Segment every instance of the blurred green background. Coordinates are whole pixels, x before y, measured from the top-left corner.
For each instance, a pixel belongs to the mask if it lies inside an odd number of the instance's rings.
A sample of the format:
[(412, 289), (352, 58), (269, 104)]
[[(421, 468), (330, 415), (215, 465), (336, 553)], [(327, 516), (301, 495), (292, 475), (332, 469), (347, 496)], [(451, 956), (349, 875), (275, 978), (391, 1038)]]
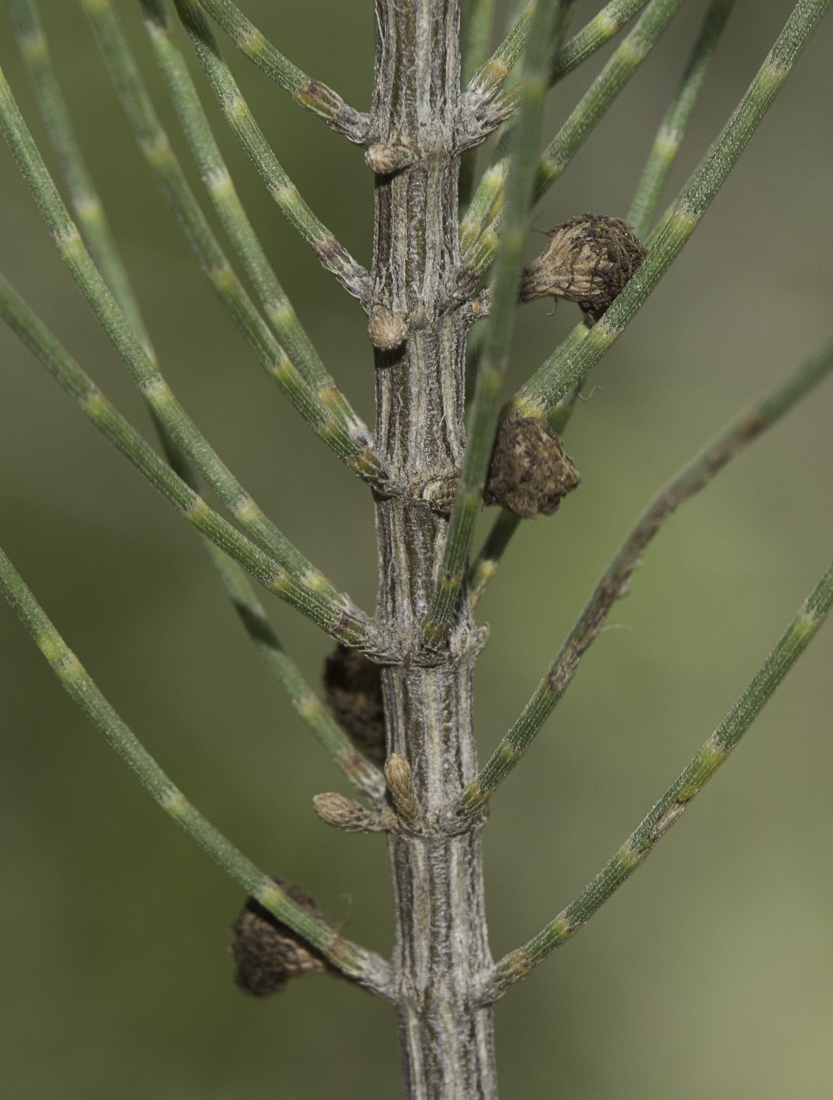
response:
[[(2, 861), (0, 1078), (14, 1100), (394, 1098), (401, 1095), (393, 1011), (345, 983), (322, 977), (299, 982), (268, 1002), (251, 1001), (232, 988), (228, 928), (242, 902), (240, 891), (161, 814), (70, 702), (11, 613), (0, 607), (0, 857)], [(833, 630), (828, 624), (725, 769), (648, 863), (579, 936), (496, 1009), (501, 1096), (649, 1100), (673, 1090), (678, 1100), (827, 1100), (833, 1092), (833, 812)], [(256, 659), (193, 534), (101, 437), (7, 330), (0, 331), (0, 541), (111, 701), (189, 797), (265, 869), (304, 884), (354, 939), (387, 953), (393, 935), (384, 841), (329, 831), (312, 813), (311, 795), (344, 784)], [(614, 550), (651, 494), (749, 398), (771, 384), (826, 338), (832, 310), (833, 21), (826, 20), (705, 220), (641, 315), (594, 374), (592, 398), (578, 409), (566, 441), (584, 482), (554, 518), (524, 525), (478, 611), (493, 635), (478, 665), (477, 737), (485, 756), (519, 711)], [(587, 882), (720, 720), (829, 561), (833, 544), (833, 391), (829, 382), (682, 510), (652, 545), (629, 599), (619, 605), (545, 734), (496, 799), (486, 837), (487, 899), (495, 955), (528, 938)], [(365, 608), (375, 601), (375, 550), (370, 496), (311, 435), (271, 386), (201, 277), (126, 129), (78, 2), (40, 0), (58, 71), (171, 385), (215, 446), (289, 536)], [(544, 203), (533, 224), (541, 230), (585, 210), (623, 216), (706, 3), (692, 0)], [(62, 267), (5, 147), (0, 152), (0, 256), (4, 270), (120, 408), (149, 434), (149, 422), (125, 372)], [(338, 382), (372, 423), (373, 368), (362, 315), (287, 225), (219, 119), (218, 130), (242, 195), (297, 309)], [(290, 175), (315, 210), (362, 263), (370, 262), (373, 187), (360, 155), (246, 64), (233, 59), (245, 93)], [(294, 61), (364, 109), (370, 102), (373, 56), (373, 5), (331, 0), (245, 0), (244, 9)], [(789, 0), (739, 0), (667, 194), (670, 199), (734, 107), (793, 6)], [(539, 303), (520, 314), (510, 382), (514, 390), (578, 318), (570, 308)], [(330, 644), (289, 608), (269, 604), (284, 643), (314, 681)], [(197, 181), (150, 58), (135, 3), (117, 4), (154, 95), (192, 177)], [(0, 60), (40, 141), (42, 129), (4, 7), (0, 11)], [(566, 80), (553, 96), (546, 128), (551, 135), (611, 50)], [(573, 26), (592, 16), (600, 0), (584, 0)]]

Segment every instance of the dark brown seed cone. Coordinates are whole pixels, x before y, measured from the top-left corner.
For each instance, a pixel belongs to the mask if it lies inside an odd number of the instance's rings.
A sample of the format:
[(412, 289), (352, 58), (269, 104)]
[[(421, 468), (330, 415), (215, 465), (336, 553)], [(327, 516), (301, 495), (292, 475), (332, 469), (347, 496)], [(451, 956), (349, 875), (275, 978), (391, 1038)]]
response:
[[(249, 895), (244, 908), (233, 925), (235, 940), (232, 946), (232, 953), (235, 963), (234, 983), (244, 992), (256, 997), (265, 997), (283, 989), (290, 978), (333, 969), (328, 961), (267, 910), (253, 897)], [(325, 919), (317, 909), (313, 898), (302, 888), (274, 876), (273, 880), (298, 904), (318, 918)]]
[(580, 477), (568, 456), (564, 452), (560, 439), (543, 418), (511, 417), (500, 422), (490, 463), (484, 498), (485, 504), (496, 504), (508, 509), (523, 518), (532, 518), (539, 513), (550, 515), (558, 508), (562, 498), (579, 484)]
[(583, 214), (548, 232), (552, 241), (547, 249), (523, 270), (519, 296), (522, 302), (546, 296), (558, 297), (577, 302), (587, 313), (603, 310), (613, 302), (645, 258), (646, 250), (625, 222), (617, 218)]
[(348, 734), (356, 747), (375, 763), (383, 763), (385, 759), (385, 730), (380, 668), (360, 653), (340, 644), (326, 659), (324, 677), (327, 700), (340, 724)]

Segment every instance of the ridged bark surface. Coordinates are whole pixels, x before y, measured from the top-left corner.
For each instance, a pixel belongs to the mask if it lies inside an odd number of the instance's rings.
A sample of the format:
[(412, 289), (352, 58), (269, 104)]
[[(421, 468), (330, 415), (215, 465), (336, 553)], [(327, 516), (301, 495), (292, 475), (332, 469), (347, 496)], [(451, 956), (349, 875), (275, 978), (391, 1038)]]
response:
[(458, 470), (462, 459), (466, 325), (450, 298), (459, 261), (456, 142), (461, 108), (458, 42), (459, 0), (377, 0), (378, 40), (373, 126), (377, 142), (411, 150), (413, 163), (393, 175), (377, 176), (373, 283), (375, 304), (405, 321), (408, 337), (395, 351), (377, 351), (377, 442), (397, 493), (376, 502), (380, 558), (379, 618), (395, 639), (397, 661), (383, 675), (388, 748), (409, 760), (423, 821), (412, 835), (390, 837), (397, 922), (394, 972), (407, 1100), (493, 1100), (496, 1096), (491, 1009), (473, 1007), (474, 980), (491, 962), (486, 936), (479, 826), (455, 837), (446, 832), (446, 812), (477, 768), (472, 726), (472, 670), (480, 643), (469, 612), (461, 613), (446, 648), (434, 655), (421, 649), (419, 638), (441, 552), (446, 523), (421, 496), (427, 483)]

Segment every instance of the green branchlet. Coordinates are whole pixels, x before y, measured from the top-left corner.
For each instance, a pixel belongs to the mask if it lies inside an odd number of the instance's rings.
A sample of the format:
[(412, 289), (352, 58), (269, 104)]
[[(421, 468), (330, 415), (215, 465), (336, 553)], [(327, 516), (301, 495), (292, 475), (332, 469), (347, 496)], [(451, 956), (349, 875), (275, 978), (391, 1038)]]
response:
[(193, 45), (200, 63), (230, 125), (264, 182), (271, 195), (292, 225), (313, 248), (323, 267), (334, 275), (351, 295), (366, 303), (370, 297), (369, 274), (352, 257), (312, 212), (280, 164), (253, 117), (221, 53), (215, 38), (197, 0), (175, 0), (177, 11)]
[(609, 349), (637, 313), (666, 270), (689, 239), (788, 75), (800, 51), (829, 7), (831, 0), (799, 0), (777, 40), (736, 110), (698, 168), (684, 187), (652, 235), (645, 260), (620, 295), (577, 347), (557, 350), (539, 369), (512, 400), (511, 409), (516, 415), (545, 416)]
[(691, 801), (735, 747), (820, 628), (833, 603), (833, 568), (831, 564), (754, 678), (716, 730), (635, 830), (585, 889), (528, 943), (508, 954), (497, 963), (481, 994), (484, 1002), (494, 1001), (512, 984), (528, 975), (538, 964), (575, 934), (647, 857), (664, 834), (680, 817)]
[(335, 927), (313, 915), (295, 902), (226, 838), (193, 806), (136, 738), (97, 687), (74, 653), (68, 647), (4, 553), (0, 549), (0, 589), (67, 691), (166, 814), (249, 893), (255, 896), (266, 909), (324, 955), (346, 976), (383, 996), (389, 996), (390, 975), (388, 965), (378, 956), (341, 937)]
[(626, 220), (638, 238), (646, 238), (663, 187), (681, 146), (687, 124), (699, 96), (722, 34), (734, 6), (735, 0), (712, 0), (675, 95), (661, 124)]
[(551, 665), (515, 724), (502, 740), (476, 779), (469, 784), (461, 801), (461, 811), (464, 815), (474, 812), (488, 800), (523, 756), (570, 684), (583, 655), (598, 635), (614, 602), (628, 594), (632, 572), (639, 564), (648, 545), (663, 524), (685, 500), (701, 490), (734, 455), (782, 416), (801, 398), (833, 370), (833, 339), (776, 388), (740, 413), (720, 435), (654, 498), (612, 561)]

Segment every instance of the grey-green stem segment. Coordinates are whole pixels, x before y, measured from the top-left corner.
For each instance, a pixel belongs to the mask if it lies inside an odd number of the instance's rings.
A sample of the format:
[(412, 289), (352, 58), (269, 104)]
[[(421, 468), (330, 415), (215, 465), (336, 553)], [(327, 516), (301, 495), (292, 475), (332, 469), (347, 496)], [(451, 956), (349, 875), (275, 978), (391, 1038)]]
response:
[(447, 305), (459, 262), (457, 195), (458, 160), (452, 140), (461, 118), (458, 0), (377, 0), (377, 56), (372, 122), (381, 142), (408, 143), (420, 153), (404, 171), (376, 177), (375, 242), (372, 272), (372, 301), (405, 321), (408, 336), (397, 350), (376, 352), (377, 402), (377, 451), (395, 483), (404, 485), (402, 496), (376, 497), (380, 564), (379, 614), (383, 631), (391, 630), (397, 656), (382, 672), (388, 748), (409, 761), (415, 800), (423, 816), (389, 841), (396, 914), (396, 939), (392, 965), (407, 1100), (497, 1100), (491, 1009), (475, 1005), (476, 975), (491, 966), (486, 934), (479, 827), (448, 835), (441, 810), (447, 799), (459, 797), (468, 768), (476, 767), (472, 720), (472, 672), (479, 641), (466, 603), (454, 622), (446, 644), (433, 655), (422, 648), (420, 636), (448, 524), (421, 499), (421, 486), (431, 479), (453, 474), (462, 462), (466, 323), (463, 311)]

